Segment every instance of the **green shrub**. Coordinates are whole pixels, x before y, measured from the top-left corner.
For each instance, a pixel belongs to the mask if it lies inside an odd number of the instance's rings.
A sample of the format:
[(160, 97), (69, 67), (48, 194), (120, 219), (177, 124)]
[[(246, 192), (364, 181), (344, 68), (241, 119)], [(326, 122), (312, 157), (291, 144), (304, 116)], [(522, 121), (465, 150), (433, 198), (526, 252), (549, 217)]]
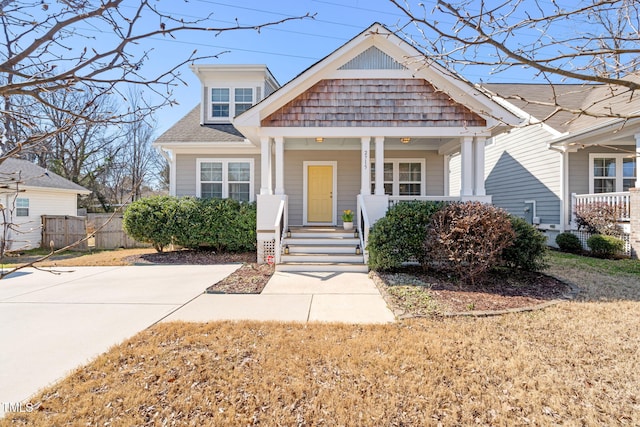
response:
[(462, 280), (473, 283), (490, 269), (500, 264), (502, 254), (505, 248), (513, 244), (515, 237), (508, 214), (504, 211), (491, 205), (475, 202), (449, 204), (433, 215), (427, 231), (424, 247), (423, 266), (456, 276)]
[(595, 234), (587, 239), (587, 244), (594, 255), (605, 258), (610, 258), (624, 249), (624, 241), (616, 237), (598, 234)]
[(123, 229), (130, 237), (138, 241), (152, 244), (155, 249), (159, 252), (163, 251), (164, 247), (173, 242), (174, 235), (176, 231), (176, 223), (178, 203), (176, 197), (166, 196), (155, 196), (138, 200), (130, 204), (125, 211), (123, 217)]
[(511, 226), (515, 233), (515, 239), (512, 245), (504, 249), (502, 254), (502, 258), (506, 265), (510, 267), (530, 271), (539, 271), (548, 267), (546, 258), (547, 250), (547, 240), (546, 236), (522, 218), (511, 216), (510, 218)]
[(571, 253), (578, 253), (582, 252), (583, 248), (579, 238), (572, 233), (568, 232), (563, 232), (558, 235), (555, 240), (557, 244), (561, 251)]
[(152, 243), (159, 252), (168, 244), (172, 243), (189, 248), (211, 247), (218, 252), (231, 252), (252, 251), (256, 249), (256, 203), (239, 202), (231, 199), (197, 199), (193, 197), (178, 198), (166, 196), (142, 199), (131, 204), (125, 213), (125, 231), (136, 240)]
[(432, 215), (444, 206), (442, 202), (430, 202), (412, 201), (398, 203), (390, 208), (384, 217), (377, 221), (370, 232), (368, 241), (369, 261), (370, 268), (376, 270), (386, 270), (400, 267), (403, 262), (414, 260), (421, 262), (424, 254), (423, 245), (426, 234), (426, 227)]

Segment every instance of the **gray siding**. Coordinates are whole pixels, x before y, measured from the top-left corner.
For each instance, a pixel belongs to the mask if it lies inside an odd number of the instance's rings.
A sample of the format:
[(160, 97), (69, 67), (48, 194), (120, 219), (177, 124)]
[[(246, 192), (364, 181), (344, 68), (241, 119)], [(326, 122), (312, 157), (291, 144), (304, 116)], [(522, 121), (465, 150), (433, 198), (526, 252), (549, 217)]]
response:
[[(569, 193), (585, 194), (589, 193), (589, 155), (593, 153), (600, 153), (621, 154), (625, 151), (615, 150), (608, 148), (596, 146), (582, 149), (574, 153), (569, 153)], [(627, 152), (631, 152), (635, 151), (635, 146), (621, 146), (619, 147)]]
[(285, 176), (285, 192), (289, 197), (289, 223), (293, 225), (302, 225), (303, 221), (304, 174), (303, 161), (337, 161), (337, 214), (338, 223), (341, 223), (340, 215), (343, 210), (350, 209), (356, 211), (356, 198), (360, 191), (360, 151), (340, 151), (338, 156), (335, 151), (302, 151), (290, 150), (284, 152)]
[[(444, 195), (444, 158), (435, 151), (419, 150), (421, 151), (397, 151), (389, 150), (384, 153), (386, 159), (392, 160), (395, 159), (425, 159), (425, 181), (426, 186), (425, 191), (427, 196), (440, 196)], [(376, 157), (372, 155), (372, 162)], [(371, 153), (374, 154), (374, 149)]]
[(196, 196), (196, 179), (197, 181), (196, 170), (197, 166), (196, 162), (198, 158), (218, 158), (222, 159), (229, 158), (243, 158), (254, 159), (254, 193), (259, 194), (261, 182), (261, 169), (260, 156), (252, 154), (251, 155), (241, 154), (230, 155), (208, 154), (176, 154), (176, 195), (180, 197), (183, 196)]
[(551, 134), (540, 125), (536, 125), (513, 131), (495, 138), (495, 143), (486, 147), (485, 156), (486, 193), (493, 197), (493, 203), (515, 215), (524, 217), (524, 200), (536, 200), (537, 214), (543, 224), (559, 224), (561, 204), (560, 183), (561, 173), (560, 169), (561, 157), (560, 153), (547, 149), (547, 143), (551, 138)]

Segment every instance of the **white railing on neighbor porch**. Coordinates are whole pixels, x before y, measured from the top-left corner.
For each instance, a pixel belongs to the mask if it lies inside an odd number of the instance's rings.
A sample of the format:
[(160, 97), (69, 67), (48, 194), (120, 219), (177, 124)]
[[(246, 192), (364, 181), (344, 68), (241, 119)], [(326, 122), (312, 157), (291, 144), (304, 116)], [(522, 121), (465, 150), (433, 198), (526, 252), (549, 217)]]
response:
[(368, 263), (368, 255), (367, 246), (370, 227), (371, 227), (365, 204), (362, 195), (357, 195), (356, 221), (356, 225), (364, 258), (365, 263)]
[(620, 215), (619, 220), (621, 222), (626, 222), (630, 221), (630, 192), (617, 192), (615, 193), (581, 194), (572, 193), (572, 199), (571, 210), (573, 223), (575, 224), (575, 213), (577, 208), (593, 203), (604, 203), (616, 207)]
[(282, 248), (282, 237), (288, 225), (286, 212), (287, 204), (286, 198), (283, 198), (280, 202), (276, 217), (274, 224), (275, 234), (275, 263), (278, 264), (281, 262)]
[(457, 202), (462, 199), (458, 196), (389, 196), (389, 207), (393, 206), (401, 202), (410, 201), (424, 201), (447, 202)]

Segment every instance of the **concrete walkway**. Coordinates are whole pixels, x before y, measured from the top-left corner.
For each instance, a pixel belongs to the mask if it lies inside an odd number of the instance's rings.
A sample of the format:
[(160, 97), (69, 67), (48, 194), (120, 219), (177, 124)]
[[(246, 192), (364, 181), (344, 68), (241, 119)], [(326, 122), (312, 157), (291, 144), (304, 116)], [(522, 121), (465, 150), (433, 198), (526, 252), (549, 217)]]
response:
[(292, 321), (305, 322), (384, 323), (393, 322), (395, 319), (373, 282), (366, 273), (324, 273), (276, 272), (260, 295), (203, 294), (169, 316), (163, 321), (188, 321), (199, 322), (225, 320)]

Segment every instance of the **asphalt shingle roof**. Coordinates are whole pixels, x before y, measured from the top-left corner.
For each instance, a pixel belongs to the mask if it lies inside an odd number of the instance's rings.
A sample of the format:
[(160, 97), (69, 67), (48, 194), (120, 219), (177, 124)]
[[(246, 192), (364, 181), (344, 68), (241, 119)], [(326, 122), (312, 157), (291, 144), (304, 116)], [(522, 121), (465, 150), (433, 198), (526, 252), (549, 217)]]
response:
[(39, 166), (35, 164), (25, 160), (13, 158), (7, 158), (0, 165), (0, 180), (3, 184), (10, 180), (20, 180), (23, 185), (32, 187), (51, 188), (69, 190), (80, 192), (90, 192), (87, 189), (77, 184)]
[(191, 111), (165, 132), (156, 140), (156, 143), (168, 143), (219, 142), (242, 142), (246, 138), (231, 124), (210, 124), (200, 125), (200, 106), (196, 105)]

